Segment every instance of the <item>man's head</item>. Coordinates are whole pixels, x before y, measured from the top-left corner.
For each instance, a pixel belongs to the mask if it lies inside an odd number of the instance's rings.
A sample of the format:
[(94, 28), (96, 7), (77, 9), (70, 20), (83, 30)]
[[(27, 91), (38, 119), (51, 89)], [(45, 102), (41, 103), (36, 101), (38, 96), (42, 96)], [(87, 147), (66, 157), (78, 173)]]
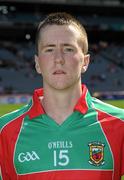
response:
[(60, 26), (65, 25), (71, 25), (75, 27), (78, 32), (79, 30), (80, 36), (80, 40), (82, 43), (82, 50), (84, 54), (87, 54), (88, 50), (88, 43), (87, 34), (84, 27), (81, 24), (81, 23), (72, 16), (71, 15), (64, 12), (59, 12), (57, 13), (52, 13), (47, 16), (43, 21), (41, 21), (38, 27), (36, 35), (36, 54), (38, 54), (38, 51), (39, 41), (41, 41), (42, 30), (47, 26), (52, 25), (56, 25)]
[(43, 86), (46, 87), (51, 87), (58, 90), (65, 90), (79, 85), (80, 87), (81, 81), (81, 73), (85, 73), (88, 67), (90, 57), (87, 53), (88, 49), (88, 45), (86, 32), (84, 28), (82, 27), (80, 23), (71, 16), (65, 13), (55, 13), (48, 15), (48, 16), (45, 20), (41, 22), (38, 28), (37, 36), (36, 41), (36, 47), (37, 53), (35, 56), (35, 66), (38, 73), (42, 74), (43, 80)]

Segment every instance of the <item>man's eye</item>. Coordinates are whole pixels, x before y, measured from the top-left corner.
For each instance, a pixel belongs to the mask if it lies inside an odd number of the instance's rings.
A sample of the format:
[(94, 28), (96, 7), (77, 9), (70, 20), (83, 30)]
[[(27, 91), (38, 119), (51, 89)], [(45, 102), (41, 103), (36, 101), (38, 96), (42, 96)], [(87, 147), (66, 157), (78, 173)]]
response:
[(48, 48), (43, 51), (45, 52), (52, 52), (53, 50), (53, 48)]
[(67, 47), (68, 48), (64, 48), (64, 52), (73, 52), (75, 50), (73, 48)]

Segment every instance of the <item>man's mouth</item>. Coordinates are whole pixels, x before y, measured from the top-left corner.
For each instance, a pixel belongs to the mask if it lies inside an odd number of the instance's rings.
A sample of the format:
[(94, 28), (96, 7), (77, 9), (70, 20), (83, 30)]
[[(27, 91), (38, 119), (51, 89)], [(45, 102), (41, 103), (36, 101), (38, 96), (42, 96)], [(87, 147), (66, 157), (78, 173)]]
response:
[(53, 75), (57, 75), (66, 74), (63, 70), (58, 70), (54, 71)]

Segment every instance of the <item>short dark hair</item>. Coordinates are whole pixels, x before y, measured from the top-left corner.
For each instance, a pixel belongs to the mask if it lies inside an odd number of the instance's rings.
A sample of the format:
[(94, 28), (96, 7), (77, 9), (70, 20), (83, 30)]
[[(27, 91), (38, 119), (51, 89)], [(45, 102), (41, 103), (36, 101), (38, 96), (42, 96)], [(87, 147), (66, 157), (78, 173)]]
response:
[(81, 33), (81, 36), (84, 36), (82, 37), (84, 45), (84, 49), (83, 50), (85, 55), (88, 51), (88, 40), (86, 31), (83, 25), (75, 18), (70, 14), (69, 14), (65, 12), (55, 12), (57, 13), (52, 13), (48, 14), (46, 18), (42, 21), (39, 23), (36, 34), (36, 43), (35, 41), (36, 47), (36, 54), (38, 54), (38, 45), (40, 37), (40, 33), (42, 29), (46, 27), (48, 25), (73, 25), (78, 28)]

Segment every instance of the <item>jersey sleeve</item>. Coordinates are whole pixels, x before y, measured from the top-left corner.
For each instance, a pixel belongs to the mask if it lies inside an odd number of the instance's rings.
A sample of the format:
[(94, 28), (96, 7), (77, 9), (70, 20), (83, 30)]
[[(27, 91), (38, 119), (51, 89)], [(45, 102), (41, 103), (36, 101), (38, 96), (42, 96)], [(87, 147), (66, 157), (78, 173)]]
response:
[(3, 119), (0, 119), (0, 151), (0, 165), (2, 180), (7, 180), (12, 179), (16, 180), (17, 178), (17, 176), (15, 168), (13, 162), (14, 149), (18, 133), (20, 129), (20, 125), (21, 125), (23, 119), (22, 116), (19, 120), (21, 121), (11, 121), (11, 123), (9, 123), (12, 118), (14, 117), (10, 117), (10, 116)]
[(10, 178), (8, 174), (8, 167), (9, 167), (6, 162), (8, 161), (4, 159), (8, 159), (4, 157), (7, 157), (7, 150), (6, 152), (7, 147), (4, 139), (6, 138), (2, 137), (1, 132), (0, 134), (0, 180), (2, 179), (3, 180), (11, 179)]
[(3, 156), (4, 158), (3, 149), (3, 145), (2, 147), (3, 142), (2, 141), (2, 136), (0, 132), (0, 180), (3, 179), (3, 180), (7, 178), (5, 174), (6, 174), (5, 171), (5, 166)]

